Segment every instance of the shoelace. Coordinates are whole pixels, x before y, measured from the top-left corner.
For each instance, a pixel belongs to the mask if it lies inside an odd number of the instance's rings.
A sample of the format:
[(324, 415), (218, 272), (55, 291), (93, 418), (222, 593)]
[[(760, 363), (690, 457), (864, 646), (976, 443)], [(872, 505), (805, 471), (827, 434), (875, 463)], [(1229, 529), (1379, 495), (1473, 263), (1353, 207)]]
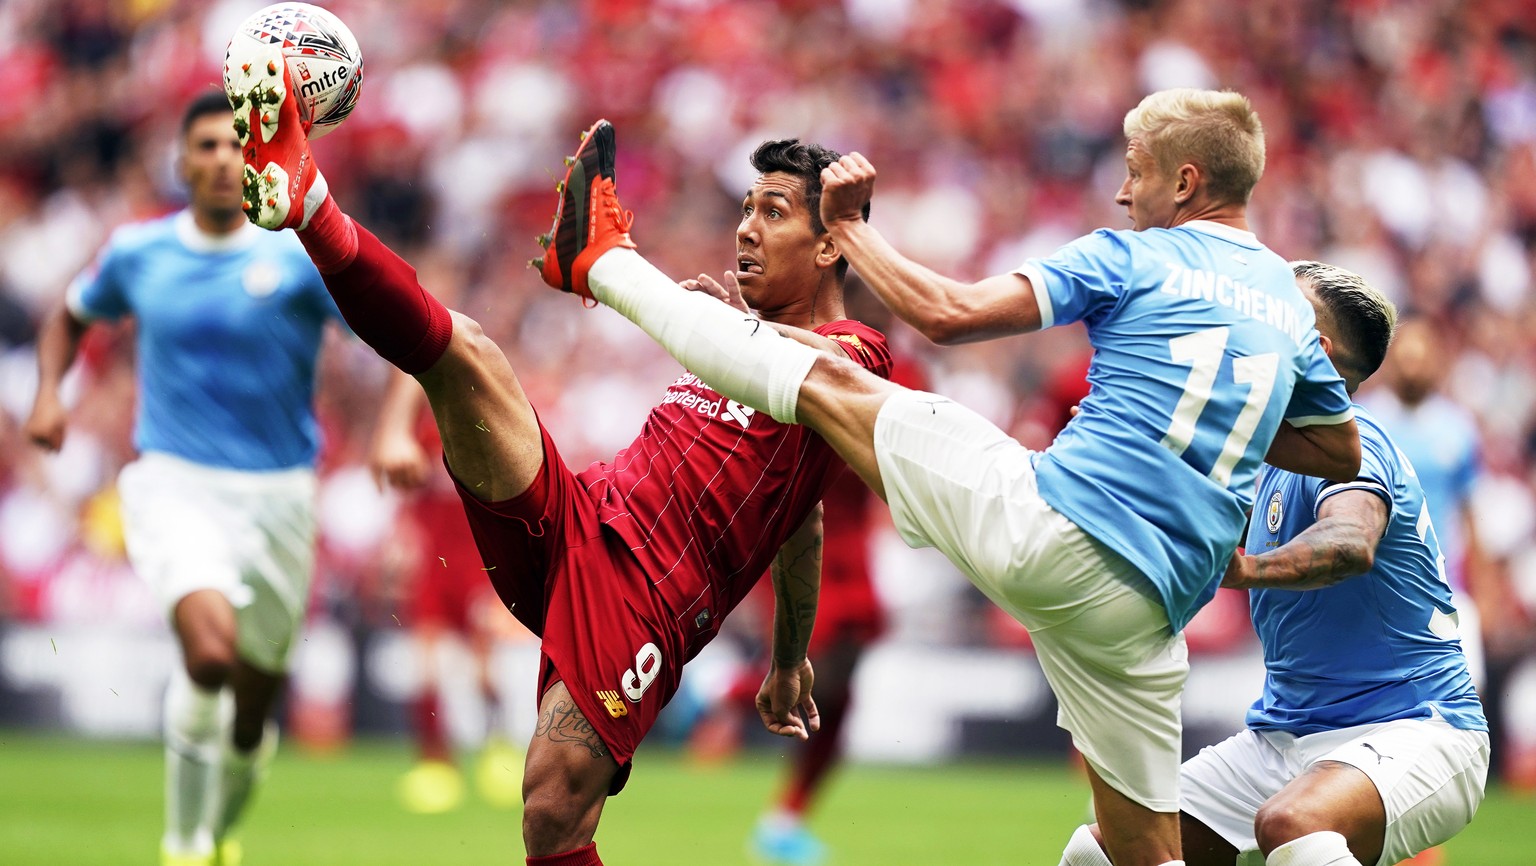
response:
[(621, 231), (627, 235), (632, 225), (634, 216), (632, 211), (622, 208), (617, 198), (615, 186), (610, 179), (604, 179), (600, 191), (602, 199), (602, 206), (612, 215)]

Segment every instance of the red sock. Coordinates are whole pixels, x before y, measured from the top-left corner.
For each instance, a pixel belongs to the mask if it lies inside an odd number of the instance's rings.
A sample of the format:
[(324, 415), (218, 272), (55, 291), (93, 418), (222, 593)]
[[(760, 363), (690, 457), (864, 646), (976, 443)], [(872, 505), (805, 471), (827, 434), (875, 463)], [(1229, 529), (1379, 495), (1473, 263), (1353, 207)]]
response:
[(822, 728), (802, 744), (791, 783), (781, 803), (782, 809), (797, 815), (803, 814), (822, 782), (841, 754), (841, 732), (848, 708), (848, 695), (845, 689), (841, 694), (835, 694), (826, 702), (818, 701), (822, 719)]
[(530, 856), (525, 859), (528, 866), (602, 866), (602, 862), (598, 855), (595, 841), (581, 848), (557, 854), (537, 857)]
[(329, 196), (304, 231), (298, 233), (347, 323), (357, 335), (387, 361), (409, 374), (415, 375), (430, 369), (446, 350), (453, 329), (449, 310), (420, 286), (412, 267), (365, 229), (341, 212)]
[(414, 703), (416, 729), (419, 739), (420, 756), (423, 760), (448, 762), (451, 757), (443, 721), (440, 712), (440, 703), (436, 689), (425, 688)]
[(296, 232), (321, 274), (329, 274), (343, 269), (353, 261), (358, 251), (357, 226), (351, 218), (342, 213), (331, 196), (327, 196), (305, 228)]

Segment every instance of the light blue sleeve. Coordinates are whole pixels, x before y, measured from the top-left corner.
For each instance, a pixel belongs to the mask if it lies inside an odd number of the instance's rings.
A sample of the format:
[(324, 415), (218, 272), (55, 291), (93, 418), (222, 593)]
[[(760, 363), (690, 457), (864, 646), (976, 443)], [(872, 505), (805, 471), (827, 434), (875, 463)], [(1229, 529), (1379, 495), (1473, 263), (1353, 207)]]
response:
[(1284, 416), (1286, 421), (1297, 427), (1343, 423), (1353, 417), (1350, 399), (1342, 379), (1322, 348), (1316, 330), (1310, 330), (1299, 357), (1304, 373), (1297, 382)]
[(1401, 470), (1401, 465), (1396, 448), (1380, 431), (1374, 424), (1362, 421), (1359, 425), (1361, 448), (1361, 465), (1355, 480), (1350, 482), (1323, 485), (1316, 497), (1314, 511), (1330, 496), (1349, 490), (1361, 490), (1375, 494), (1383, 500), (1388, 509), (1388, 522), (1390, 523), (1394, 502), (1393, 492), (1396, 488)]
[(123, 278), (129, 267), (128, 256), (115, 236), (101, 250), (92, 265), (78, 275), (66, 289), (65, 301), (70, 313), (83, 322), (116, 320), (132, 313)]
[(1132, 257), (1129, 247), (1119, 233), (1102, 229), (1079, 238), (1048, 257), (1027, 260), (1016, 272), (1028, 278), (1032, 285), (1040, 309), (1042, 329), (1089, 319), (1098, 313), (1108, 310), (1120, 297), (1132, 272)]

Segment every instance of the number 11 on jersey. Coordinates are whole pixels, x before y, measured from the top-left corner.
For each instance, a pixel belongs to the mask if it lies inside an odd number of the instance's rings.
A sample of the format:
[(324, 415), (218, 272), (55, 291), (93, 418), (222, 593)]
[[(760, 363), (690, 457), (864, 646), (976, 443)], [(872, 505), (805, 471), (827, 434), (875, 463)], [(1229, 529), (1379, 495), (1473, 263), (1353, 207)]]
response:
[[(1197, 424), (1212, 395), (1230, 334), (1230, 327), (1217, 327), (1169, 339), (1170, 355), (1175, 362), (1189, 364), (1190, 369), (1184, 388), (1161, 443), (1177, 456), (1182, 456), (1194, 439)], [(1253, 437), (1273, 389), (1279, 362), (1278, 353), (1234, 357), (1233, 362), (1233, 379), (1235, 384), (1249, 386), (1244, 405), (1227, 436), (1221, 451), (1208, 474), (1213, 481), (1224, 486), (1230, 482), (1232, 472)]]

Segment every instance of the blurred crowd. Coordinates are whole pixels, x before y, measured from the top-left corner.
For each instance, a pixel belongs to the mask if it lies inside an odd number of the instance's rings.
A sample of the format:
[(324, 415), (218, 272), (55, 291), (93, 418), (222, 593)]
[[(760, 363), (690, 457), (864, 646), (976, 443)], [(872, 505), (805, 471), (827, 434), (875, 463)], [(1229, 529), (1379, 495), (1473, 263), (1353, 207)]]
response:
[[(1482, 468), (1472, 505), (1493, 587), (1479, 601), (1495, 667), (1532, 653), (1536, 595), (1536, 15), (1524, 0), (514, 0), (327, 0), (362, 44), (367, 69), (360, 107), (315, 149), (338, 203), (415, 263), (426, 287), (453, 297), (498, 340), (573, 466), (613, 454), (676, 375), (675, 364), (626, 322), (544, 289), (527, 264), (554, 210), (553, 180), (579, 129), (605, 115), (619, 130), (619, 189), (637, 216), (634, 236), (648, 257), (677, 278), (734, 269), (737, 203), (753, 177), (746, 156), (764, 138), (798, 137), (867, 155), (880, 172), (872, 219), (897, 247), (943, 272), (970, 278), (1005, 271), (1094, 227), (1128, 225), (1112, 197), (1123, 176), (1122, 115), (1147, 92), (1173, 86), (1232, 87), (1252, 97), (1268, 131), (1268, 165), (1249, 214), (1260, 237), (1285, 257), (1320, 259), (1356, 270), (1434, 328), (1444, 393), (1473, 413), (1482, 437)], [(78, 407), (64, 453), (45, 458), (18, 433), (32, 398), (35, 326), (116, 226), (176, 209), (175, 127), (186, 100), (217, 83), (226, 39), (260, 0), (8, 0), (0, 5), (0, 335), (0, 619), (159, 618), (124, 573), (111, 482), (131, 453), (132, 339), (124, 328), (91, 339), (71, 386)], [(339, 337), (327, 350), (321, 390), (324, 428), (321, 594), (365, 621), (388, 617), (412, 533), (394, 531), (394, 502), (374, 489), (365, 461), (385, 369), (365, 346)], [(1035, 447), (1047, 444), (1082, 385), (1086, 344), (1075, 330), (940, 351), (893, 324), (899, 345), (926, 366), (934, 389), (975, 407)]]

